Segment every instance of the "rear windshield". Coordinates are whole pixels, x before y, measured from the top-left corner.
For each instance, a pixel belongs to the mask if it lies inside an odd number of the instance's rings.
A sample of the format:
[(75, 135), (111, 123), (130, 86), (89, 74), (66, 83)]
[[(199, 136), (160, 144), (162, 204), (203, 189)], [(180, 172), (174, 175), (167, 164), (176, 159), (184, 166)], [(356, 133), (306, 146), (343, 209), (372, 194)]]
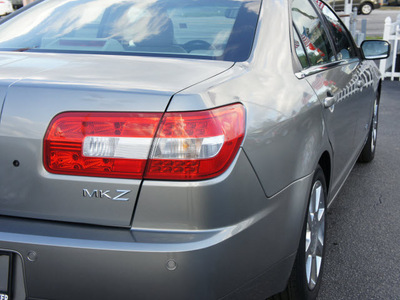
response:
[(238, 61), (246, 61), (251, 52), (260, 6), (259, 0), (118, 0), (86, 0), (82, 1), (60, 0), (47, 0), (40, 3), (0, 24), (0, 51), (25, 51), (50, 52), (86, 53), (182, 57)]

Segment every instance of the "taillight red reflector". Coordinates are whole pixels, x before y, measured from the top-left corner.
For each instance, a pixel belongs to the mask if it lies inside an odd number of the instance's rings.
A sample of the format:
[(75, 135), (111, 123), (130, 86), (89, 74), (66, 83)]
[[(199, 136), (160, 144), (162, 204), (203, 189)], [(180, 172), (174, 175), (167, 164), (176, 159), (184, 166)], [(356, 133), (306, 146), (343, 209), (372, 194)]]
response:
[(162, 113), (120, 113), (80, 112), (67, 112), (58, 115), (51, 121), (44, 140), (44, 167), (51, 173), (75, 175), (142, 179), (152, 141), (161, 118)]
[(205, 111), (173, 113), (166, 113), (163, 118), (155, 140), (144, 178), (151, 179), (180, 180), (198, 180), (211, 178), (222, 174), (229, 166), (235, 157), (244, 137), (245, 131), (245, 112), (244, 107), (240, 104), (236, 104)]

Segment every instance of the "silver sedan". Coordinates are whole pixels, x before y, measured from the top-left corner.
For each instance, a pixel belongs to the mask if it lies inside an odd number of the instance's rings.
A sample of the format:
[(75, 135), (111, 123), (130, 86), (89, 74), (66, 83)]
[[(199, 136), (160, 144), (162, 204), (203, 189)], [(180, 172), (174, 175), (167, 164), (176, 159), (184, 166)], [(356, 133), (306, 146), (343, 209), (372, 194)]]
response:
[(325, 256), (326, 210), (335, 198), (356, 161), (370, 162), (375, 155), (381, 82), (379, 73), (372, 59), (386, 58), (390, 49), (385, 41), (366, 41), (358, 48), (341, 21), (324, 2), (310, 0), (82, 0), (44, 0), (22, 9), (0, 23), (0, 297), (7, 299), (263, 299), (278, 293), (297, 299), (315, 299), (320, 287)]

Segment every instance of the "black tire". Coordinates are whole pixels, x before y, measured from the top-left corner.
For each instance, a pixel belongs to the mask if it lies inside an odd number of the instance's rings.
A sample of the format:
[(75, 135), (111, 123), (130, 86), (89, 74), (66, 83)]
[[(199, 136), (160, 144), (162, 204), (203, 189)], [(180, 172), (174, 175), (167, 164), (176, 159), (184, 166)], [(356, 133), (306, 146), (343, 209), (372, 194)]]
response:
[(376, 150), (377, 135), (378, 129), (378, 121), (379, 107), (379, 103), (378, 98), (376, 98), (374, 104), (373, 113), (369, 132), (367, 141), (362, 150), (358, 159), (358, 162), (367, 163), (371, 162), (374, 159)]
[(371, 3), (363, 3), (360, 7), (359, 12), (360, 10), (360, 13), (364, 15), (368, 15), (372, 12), (373, 8), (373, 7)]
[[(312, 211), (313, 199), (313, 195), (316, 186), (322, 189), (320, 195), (322, 199), (323, 207), (323, 212), (321, 218), (321, 224), (323, 224), (322, 233), (322, 245), (325, 245), (326, 227), (326, 196), (327, 198), (326, 184), (324, 174), (320, 166), (318, 166), (315, 172), (309, 198), (306, 217), (304, 222), (300, 241), (295, 262), (289, 280), (286, 290), (278, 295), (271, 298), (273, 300), (314, 300), (317, 296), (320, 288), (325, 258), (325, 247), (322, 247), (322, 251), (319, 252), (321, 260), (321, 262), (318, 275), (317, 275), (315, 284), (310, 284), (310, 277), (312, 276), (307, 275), (307, 269), (306, 264), (308, 260), (306, 258), (307, 254), (306, 247), (306, 242), (313, 239), (307, 238), (313, 235), (307, 235), (309, 227), (308, 223), (310, 222), (309, 217), (311, 209)], [(308, 243), (308, 249), (314, 246), (312, 241)]]

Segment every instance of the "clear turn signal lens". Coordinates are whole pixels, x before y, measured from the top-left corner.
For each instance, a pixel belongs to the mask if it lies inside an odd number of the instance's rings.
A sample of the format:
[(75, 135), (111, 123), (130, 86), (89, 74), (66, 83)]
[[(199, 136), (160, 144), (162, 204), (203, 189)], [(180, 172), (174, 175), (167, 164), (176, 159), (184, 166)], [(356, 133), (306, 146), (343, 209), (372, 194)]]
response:
[(153, 138), (140, 138), (118, 137), (103, 137), (89, 136), (84, 139), (83, 146), (83, 156), (90, 157), (116, 158), (137, 159), (147, 159)]
[(224, 142), (224, 136), (222, 135), (220, 136), (204, 138), (160, 138), (158, 139), (153, 151), (152, 158), (157, 159), (200, 159), (211, 158), (217, 155), (221, 149)]

